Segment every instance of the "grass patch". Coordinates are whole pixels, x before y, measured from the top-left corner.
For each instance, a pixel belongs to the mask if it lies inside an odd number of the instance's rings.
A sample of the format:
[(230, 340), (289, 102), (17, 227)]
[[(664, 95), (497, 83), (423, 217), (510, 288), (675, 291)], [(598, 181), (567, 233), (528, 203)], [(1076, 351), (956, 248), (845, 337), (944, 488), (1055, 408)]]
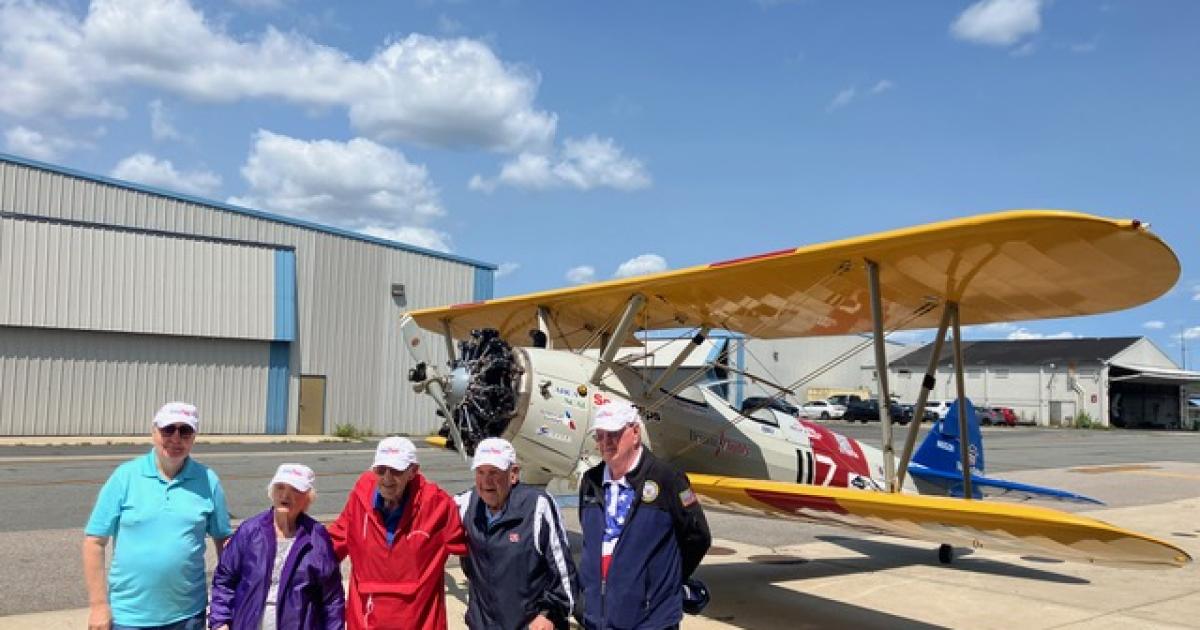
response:
[(334, 436), (345, 439), (360, 439), (367, 436), (368, 432), (363, 432), (354, 425), (349, 423), (343, 423), (335, 426), (333, 433)]

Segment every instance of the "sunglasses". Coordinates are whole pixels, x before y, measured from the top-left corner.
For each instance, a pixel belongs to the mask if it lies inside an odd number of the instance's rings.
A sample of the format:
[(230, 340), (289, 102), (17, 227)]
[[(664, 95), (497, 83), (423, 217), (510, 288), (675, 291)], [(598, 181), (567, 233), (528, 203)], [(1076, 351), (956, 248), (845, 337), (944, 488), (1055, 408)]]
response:
[(181, 438), (186, 439), (195, 435), (195, 429), (189, 425), (183, 424), (179, 424), (177, 425), (170, 425), (158, 428), (161, 435), (165, 437), (171, 437), (178, 431)]
[(615, 431), (596, 431), (593, 435), (595, 442), (600, 443), (607, 441), (611, 441), (615, 442), (619, 441), (629, 426), (627, 426)]

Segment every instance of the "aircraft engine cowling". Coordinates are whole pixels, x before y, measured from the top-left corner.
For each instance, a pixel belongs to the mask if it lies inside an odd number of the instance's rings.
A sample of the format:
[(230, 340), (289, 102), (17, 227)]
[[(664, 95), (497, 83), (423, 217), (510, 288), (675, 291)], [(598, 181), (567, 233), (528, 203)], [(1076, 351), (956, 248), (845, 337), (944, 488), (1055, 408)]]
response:
[[(457, 425), (463, 440), (462, 447), (468, 455), (473, 455), (476, 445), (485, 438), (502, 436), (517, 410), (519, 384), (523, 373), (513, 349), (494, 329), (473, 330), (470, 338), (460, 342), (459, 357), (453, 362), (447, 399), (453, 416), (451, 420)], [(445, 427), (441, 434), (450, 437), (449, 427)]]

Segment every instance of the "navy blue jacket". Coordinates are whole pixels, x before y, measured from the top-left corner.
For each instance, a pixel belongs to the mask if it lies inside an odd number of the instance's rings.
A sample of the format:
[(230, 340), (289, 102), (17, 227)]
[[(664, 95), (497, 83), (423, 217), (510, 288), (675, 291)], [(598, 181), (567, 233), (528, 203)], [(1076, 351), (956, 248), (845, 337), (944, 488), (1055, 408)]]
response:
[(469, 553), (461, 562), (470, 583), (466, 621), (469, 628), (483, 630), (525, 630), (536, 616), (543, 614), (561, 630), (566, 630), (578, 597), (576, 570), (557, 505), (552, 497), (543, 490), (522, 483), (513, 486), (503, 513), (495, 522), (488, 524), (486, 504), (472, 490), (456, 496), (467, 537)]
[[(329, 537), (324, 527), (306, 514), (301, 514), (297, 522), (297, 532), (281, 572), (277, 601), (277, 628), (312, 630), (318, 629), (339, 630), (344, 627), (344, 596), (339, 566)], [(276, 537), (272, 508), (242, 522), (221, 554), (213, 579), (209, 619), (210, 628), (228, 624), (232, 630), (256, 629), (261, 626), (276, 550)]]
[(699, 564), (711, 544), (711, 538), (703, 512), (691, 489), (686, 475), (658, 459), (644, 446), (640, 462), (625, 477), (635, 491), (635, 498), (614, 551), (606, 581), (602, 579), (601, 560), (605, 516), (603, 479), (604, 463), (586, 472), (580, 483), (580, 515), (583, 537), (580, 577), (584, 603), (582, 624), (589, 630), (663, 629), (679, 624), (682, 618), (682, 585)]

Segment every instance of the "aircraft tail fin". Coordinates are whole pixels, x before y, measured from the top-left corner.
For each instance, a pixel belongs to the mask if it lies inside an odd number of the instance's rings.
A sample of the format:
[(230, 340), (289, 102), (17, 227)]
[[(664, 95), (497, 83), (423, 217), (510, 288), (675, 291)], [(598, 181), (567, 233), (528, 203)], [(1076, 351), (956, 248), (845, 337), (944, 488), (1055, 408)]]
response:
[[(946, 417), (936, 421), (912, 459), (909, 471), (921, 492), (964, 497), (961, 467), (961, 441), (959, 435), (957, 401), (949, 407)], [(1100, 500), (1066, 491), (988, 477), (984, 476), (984, 453), (978, 419), (973, 406), (967, 399), (968, 438), (968, 459), (971, 470), (972, 496), (977, 499), (985, 496), (1003, 496), (1025, 500), (1033, 498), (1050, 499), (1084, 503), (1103, 504)]]
[[(958, 416), (959, 401), (955, 401), (949, 408), (944, 418), (937, 420), (912, 458), (913, 462), (934, 470), (949, 472), (961, 476), (961, 440), (959, 435)], [(970, 400), (966, 399), (969, 453), (969, 464), (972, 474), (984, 475), (985, 464), (981, 433), (977, 416)]]

